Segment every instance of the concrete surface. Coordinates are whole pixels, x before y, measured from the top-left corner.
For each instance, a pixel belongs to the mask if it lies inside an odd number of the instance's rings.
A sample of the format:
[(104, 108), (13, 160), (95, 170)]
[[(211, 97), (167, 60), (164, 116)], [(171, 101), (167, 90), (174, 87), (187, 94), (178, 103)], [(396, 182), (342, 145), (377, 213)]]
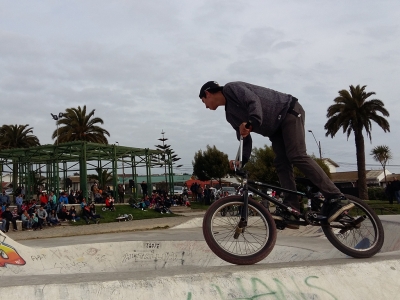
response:
[[(72, 230), (77, 230), (76, 226), (65, 226), (32, 232), (13, 232), (8, 235), (0, 234), (0, 292), (2, 296), (35, 299), (216, 299), (396, 299), (400, 291), (400, 253), (399, 216), (382, 217), (386, 238), (381, 253), (370, 259), (359, 260), (347, 257), (331, 246), (317, 227), (306, 227), (300, 230), (286, 230), (279, 232), (276, 246), (269, 256), (259, 264), (251, 266), (234, 266), (224, 262), (214, 255), (201, 238), (201, 217), (194, 216), (176, 217), (107, 224), (79, 226), (79, 234), (87, 234), (88, 242), (52, 247), (29, 247), (21, 243), (30, 238), (37, 239), (72, 235)], [(115, 242), (90, 242), (91, 234), (110, 232), (115, 235), (125, 232), (139, 235), (138, 240)], [(146, 233), (139, 230), (154, 229), (154, 240), (141, 238)], [(192, 241), (185, 233), (195, 237)], [(175, 228), (159, 230), (164, 227)]]

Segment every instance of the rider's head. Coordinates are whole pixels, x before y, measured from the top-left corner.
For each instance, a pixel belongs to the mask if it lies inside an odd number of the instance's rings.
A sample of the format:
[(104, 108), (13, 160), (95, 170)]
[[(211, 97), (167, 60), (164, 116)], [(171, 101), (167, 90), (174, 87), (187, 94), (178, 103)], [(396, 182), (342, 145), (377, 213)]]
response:
[(206, 108), (208, 108), (211, 110), (215, 110), (219, 107), (217, 106), (225, 105), (226, 101), (222, 91), (224, 86), (220, 86), (216, 81), (209, 81), (202, 86), (200, 90), (199, 97), (206, 106)]

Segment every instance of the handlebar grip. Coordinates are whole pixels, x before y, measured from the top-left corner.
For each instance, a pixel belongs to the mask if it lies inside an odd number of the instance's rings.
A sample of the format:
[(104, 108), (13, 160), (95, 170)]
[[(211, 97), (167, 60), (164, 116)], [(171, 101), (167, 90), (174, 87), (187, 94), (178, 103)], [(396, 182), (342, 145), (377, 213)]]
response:
[(246, 129), (250, 129), (251, 125), (251, 122), (247, 122), (245, 126)]

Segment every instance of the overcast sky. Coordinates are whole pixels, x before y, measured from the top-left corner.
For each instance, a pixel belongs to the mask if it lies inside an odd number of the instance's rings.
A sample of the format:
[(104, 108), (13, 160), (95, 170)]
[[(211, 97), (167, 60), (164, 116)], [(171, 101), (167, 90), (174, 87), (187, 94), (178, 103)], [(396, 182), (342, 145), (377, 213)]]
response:
[[(180, 171), (192, 173), (192, 161), (196, 151), (214, 145), (234, 159), (238, 145), (233, 128), (226, 122), (223, 106), (215, 111), (206, 110), (198, 96), (201, 85), (210, 80), (216, 80), (222, 85), (231, 81), (243, 81), (267, 87), (296, 96), (306, 111), (306, 129), (311, 130), (321, 145), (323, 157), (328, 157), (340, 165), (339, 171), (356, 171), (356, 155), (353, 133), (349, 139), (340, 131), (333, 139), (325, 136), (326, 113), (339, 91), (353, 85), (367, 85), (366, 91), (376, 92), (375, 98), (381, 99), (389, 113), (390, 133), (386, 133), (373, 122), (372, 127), (372, 144), (365, 135), (367, 169), (379, 169), (380, 165), (369, 154), (372, 148), (379, 145), (388, 145), (394, 155), (388, 166), (389, 171), (400, 173), (400, 108), (399, 104), (400, 28), (400, 1), (298, 0), (272, 1), (217, 0), (179, 1), (175, 0), (135, 1), (6, 1), (0, 0), (0, 100), (2, 116), (0, 124), (29, 124), (42, 144), (53, 144), (51, 136), (57, 125), (49, 113), (61, 113), (67, 108), (87, 105), (88, 110), (96, 109), (95, 115), (105, 120), (103, 127), (110, 132), (109, 143), (142, 148), (155, 148), (162, 131), (184, 166)], [(306, 139), (309, 154), (319, 155), (317, 144), (311, 133), (307, 132)], [(253, 136), (254, 146), (271, 145), (268, 138)]]

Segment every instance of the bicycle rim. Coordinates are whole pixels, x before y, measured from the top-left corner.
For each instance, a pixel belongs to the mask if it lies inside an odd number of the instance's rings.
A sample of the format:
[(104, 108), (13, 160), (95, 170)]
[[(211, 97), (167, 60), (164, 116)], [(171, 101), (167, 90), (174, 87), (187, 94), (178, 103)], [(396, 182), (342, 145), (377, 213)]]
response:
[[(241, 217), (240, 213), (244, 203), (238, 199), (242, 197), (233, 196), (218, 200), (205, 217), (203, 225), (203, 230), (206, 241), (215, 254), (226, 261), (236, 264), (253, 264), (265, 258), (271, 252), (276, 240), (276, 231), (274, 223), (268, 212), (258, 203), (254, 201), (249, 202), (248, 208), (251, 213), (248, 218), (248, 223), (243, 232), (235, 240), (234, 236), (236, 229)], [(221, 211), (227, 211), (230, 209), (236, 213), (232, 215), (228, 214), (221, 214)], [(234, 201), (235, 198), (240, 201)]]
[[(342, 217), (338, 220), (330, 224), (330, 227), (323, 227), (323, 231), (330, 242), (340, 251), (350, 256), (357, 258), (365, 258), (370, 257), (377, 253), (382, 247), (384, 239), (384, 231), (380, 220), (374, 211), (365, 203), (361, 200), (353, 196), (347, 195), (345, 196), (356, 206), (349, 211), (348, 215)], [(351, 224), (355, 220), (362, 220), (357, 226), (347, 230), (333, 227)]]

